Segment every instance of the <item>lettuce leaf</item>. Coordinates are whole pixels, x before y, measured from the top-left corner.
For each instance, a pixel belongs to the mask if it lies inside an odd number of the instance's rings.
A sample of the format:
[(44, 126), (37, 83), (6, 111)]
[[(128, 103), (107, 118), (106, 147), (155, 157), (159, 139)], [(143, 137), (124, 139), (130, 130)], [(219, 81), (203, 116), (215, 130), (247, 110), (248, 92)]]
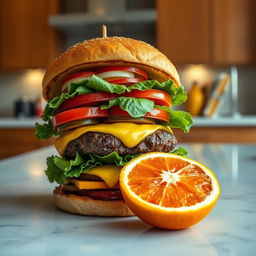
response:
[(57, 131), (53, 130), (52, 126), (51, 121), (47, 121), (49, 122), (42, 124), (38, 124), (40, 123), (36, 122), (35, 127), (35, 136), (39, 139), (48, 139), (53, 136), (57, 136), (60, 134)]
[(133, 155), (129, 155), (121, 156), (120, 157), (118, 153), (114, 151), (115, 152), (113, 152), (109, 154), (104, 156), (100, 156), (96, 154), (91, 154), (90, 156), (95, 160), (105, 164), (113, 164), (113, 163), (117, 165), (118, 166), (123, 166), (128, 162), (139, 155), (140, 154)]
[(54, 183), (52, 182), (57, 182), (58, 184), (62, 184), (66, 183), (67, 177), (65, 175), (64, 171), (57, 166), (54, 162), (54, 160), (55, 156), (51, 156), (47, 158), (47, 170), (45, 170), (45, 173), (48, 178), (49, 182)]
[(124, 110), (129, 113), (130, 116), (136, 118), (144, 116), (147, 112), (151, 112), (154, 106), (154, 102), (151, 100), (141, 98), (123, 97), (119, 97), (109, 101), (107, 105), (103, 105), (102, 104), (101, 109), (108, 109), (114, 106), (118, 105)]
[(49, 121), (51, 117), (55, 115), (57, 108), (66, 100), (74, 97), (75, 96), (84, 94), (92, 92), (93, 91), (85, 86), (88, 81), (86, 80), (83, 81), (75, 83), (71, 83), (68, 88), (68, 92), (64, 93), (63, 93), (59, 96), (55, 97), (48, 102), (45, 108), (41, 117), (45, 122)]
[(189, 132), (193, 122), (192, 116), (187, 112), (183, 111), (176, 111), (169, 108), (165, 106), (161, 106), (155, 105), (156, 108), (162, 109), (168, 112), (169, 114), (169, 122), (162, 122), (161, 124), (165, 126), (169, 126), (173, 128), (179, 128), (183, 130), (183, 131), (187, 133)]
[(93, 75), (91, 79), (85, 84), (86, 87), (91, 89), (95, 91), (103, 91), (113, 93), (121, 94), (125, 92), (129, 92), (135, 89), (138, 90), (156, 89), (165, 91), (166, 92), (171, 95), (172, 101), (172, 105), (179, 105), (183, 103), (187, 100), (187, 94), (183, 86), (176, 87), (173, 80), (169, 80), (164, 82), (159, 82), (156, 80), (148, 80), (140, 82), (130, 86), (111, 84), (104, 80), (94, 75)]
[(183, 156), (187, 156), (188, 154), (188, 152), (184, 147), (180, 146), (180, 147), (172, 151), (171, 153)]
[(102, 91), (106, 92), (113, 93), (121, 94), (127, 91), (127, 86), (124, 85), (112, 84), (106, 81), (95, 75), (93, 75), (88, 81), (85, 86), (88, 88), (92, 89), (94, 91), (98, 92)]
[(89, 154), (85, 160), (77, 151), (76, 156), (74, 160), (69, 160), (62, 158), (58, 156), (52, 156), (47, 158), (47, 168), (44, 173), (47, 175), (48, 179), (51, 183), (55, 182), (59, 184), (66, 184), (68, 177), (79, 177), (82, 173), (87, 171), (97, 166), (100, 166), (104, 164), (114, 164), (118, 166), (122, 166), (138, 155), (130, 155), (120, 156), (117, 152), (113, 152), (109, 154), (104, 156), (100, 156), (95, 154)]
[[(47, 168), (44, 173), (47, 175), (48, 179), (51, 183), (55, 182), (59, 184), (64, 184), (68, 182), (68, 178), (75, 177), (79, 177), (83, 173), (97, 166), (108, 164), (113, 164), (117, 166), (123, 166), (134, 158), (141, 154), (120, 156), (117, 152), (113, 152), (109, 154), (104, 156), (100, 156), (95, 154), (89, 154), (85, 160), (77, 151), (76, 156), (74, 160), (68, 160), (54, 155), (47, 158)], [(178, 155), (186, 156), (188, 152), (184, 147), (179, 147), (179, 148), (169, 153), (179, 154)]]

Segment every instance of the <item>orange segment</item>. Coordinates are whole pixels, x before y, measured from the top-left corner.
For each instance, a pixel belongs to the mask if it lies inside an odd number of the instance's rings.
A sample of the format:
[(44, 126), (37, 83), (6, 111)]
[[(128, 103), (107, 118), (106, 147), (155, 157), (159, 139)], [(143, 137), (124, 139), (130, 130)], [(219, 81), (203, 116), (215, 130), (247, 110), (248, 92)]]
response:
[[(160, 227), (174, 229), (184, 228), (193, 225), (207, 215), (217, 200), (220, 191), (218, 181), (212, 172), (208, 168), (197, 162), (191, 159), (172, 154), (164, 153), (149, 153), (140, 156), (127, 164), (121, 171), (120, 182), (121, 190), (128, 205), (135, 214), (150, 224)], [(150, 218), (151, 214), (154, 217)]]

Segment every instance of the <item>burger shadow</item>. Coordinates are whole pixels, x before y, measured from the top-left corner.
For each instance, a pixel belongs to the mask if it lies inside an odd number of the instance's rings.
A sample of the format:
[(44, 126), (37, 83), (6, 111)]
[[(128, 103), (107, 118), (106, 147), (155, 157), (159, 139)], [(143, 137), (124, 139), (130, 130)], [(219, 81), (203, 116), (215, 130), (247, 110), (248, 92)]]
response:
[(140, 235), (136, 238), (141, 239), (155, 237), (157, 236), (158, 238), (162, 237), (161, 238), (176, 236), (183, 235), (188, 232), (189, 232), (190, 228), (186, 229), (173, 230), (167, 229), (163, 229), (155, 227), (150, 227), (146, 230), (145, 229), (142, 233), (141, 231)]
[(144, 236), (150, 236), (161, 235), (159, 236), (163, 235), (167, 235), (167, 234), (169, 235), (186, 232), (188, 231), (185, 231), (189, 229), (169, 230), (171, 229), (163, 229), (155, 227), (150, 227), (150, 228), (144, 231), (141, 235)]
[(133, 233), (135, 234), (139, 234), (150, 228), (151, 227), (136, 217), (134, 216), (132, 217), (115, 217), (114, 221), (112, 217), (106, 217), (100, 219), (104, 220), (97, 223), (93, 224), (93, 227), (96, 228), (100, 229), (109, 230), (120, 233), (129, 234)]
[(0, 195), (0, 204), (2, 209), (9, 209), (17, 211), (18, 210), (27, 210), (32, 211), (49, 212), (56, 211), (56, 208), (54, 204), (53, 199), (51, 194), (39, 194), (37, 195)]

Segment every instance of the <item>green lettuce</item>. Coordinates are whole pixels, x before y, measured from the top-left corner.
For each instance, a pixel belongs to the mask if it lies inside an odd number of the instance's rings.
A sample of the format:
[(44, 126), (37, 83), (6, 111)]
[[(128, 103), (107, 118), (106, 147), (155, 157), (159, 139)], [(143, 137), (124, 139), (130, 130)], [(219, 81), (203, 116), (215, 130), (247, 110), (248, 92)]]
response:
[(96, 92), (98, 92), (102, 91), (112, 93), (121, 94), (127, 91), (127, 86), (124, 85), (112, 84), (100, 78), (95, 75), (93, 75), (87, 82), (85, 85), (85, 86)]
[(86, 87), (85, 85), (86, 85), (88, 81), (86, 80), (78, 82), (74, 83), (71, 83), (68, 88), (68, 92), (64, 93), (63, 93), (59, 96), (55, 97), (48, 102), (45, 108), (41, 117), (44, 120), (42, 121), (48, 122), (51, 118), (51, 117), (55, 115), (56, 111), (65, 100), (75, 97), (75, 96), (84, 94), (92, 92), (92, 90), (91, 89)]
[[(47, 168), (44, 173), (47, 175), (48, 179), (51, 183), (55, 182), (59, 184), (64, 184), (68, 182), (68, 178), (75, 177), (75, 178), (80, 177), (81, 173), (85, 173), (94, 167), (109, 164), (113, 164), (117, 166), (123, 166), (130, 161), (141, 154), (120, 156), (117, 152), (113, 152), (109, 154), (104, 156), (100, 156), (96, 154), (89, 154), (85, 159), (76, 151), (76, 156), (74, 160), (68, 160), (64, 158), (57, 156), (51, 156), (47, 158)], [(185, 156), (187, 155), (187, 151), (184, 147), (180, 147), (172, 152), (169, 152), (180, 155)]]
[(130, 155), (120, 156), (117, 152), (113, 152), (109, 154), (104, 156), (100, 156), (95, 154), (89, 154), (87, 158), (83, 158), (77, 151), (76, 156), (74, 160), (68, 160), (64, 158), (57, 156), (51, 156), (47, 158), (47, 168), (44, 173), (47, 175), (48, 179), (51, 183), (55, 182), (59, 184), (65, 184), (68, 178), (73, 177), (78, 177), (82, 174), (97, 166), (100, 166), (106, 164), (114, 164), (118, 166), (122, 166), (138, 155)]
[(96, 161), (100, 162), (104, 164), (113, 164), (113, 163), (117, 165), (118, 166), (124, 166), (127, 162), (131, 161), (131, 160), (139, 155), (140, 154), (133, 155), (129, 155), (121, 156), (116, 152), (115, 151), (107, 155), (101, 156), (100, 156), (96, 154), (90, 154), (91, 158), (92, 158)]
[(65, 172), (57, 166), (54, 162), (55, 155), (47, 158), (47, 170), (45, 170), (45, 173), (50, 183), (57, 182), (59, 184), (65, 184), (67, 180), (67, 177), (65, 176)]
[(43, 124), (38, 124), (40, 123), (36, 122), (35, 127), (35, 136), (39, 139), (48, 139), (53, 136), (57, 136), (60, 134), (57, 131), (53, 130), (51, 121), (49, 120), (48, 122)]
[(180, 146), (180, 147), (172, 151), (171, 153), (183, 156), (187, 156), (188, 154), (187, 148), (186, 150), (184, 147)]
[(159, 82), (156, 80), (148, 80), (140, 82), (130, 86), (112, 84), (94, 75), (93, 75), (91, 79), (85, 84), (86, 87), (91, 89), (95, 91), (103, 91), (112, 93), (121, 94), (126, 92), (130, 92), (135, 89), (138, 90), (142, 90), (140, 91), (151, 89), (156, 89), (161, 90), (166, 92), (171, 95), (172, 101), (172, 105), (179, 105), (183, 103), (187, 100), (187, 94), (184, 88), (185, 87), (180, 86), (176, 87), (173, 80), (169, 80), (164, 82)]
[(101, 109), (108, 109), (112, 107), (117, 105), (124, 110), (129, 113), (130, 116), (136, 118), (144, 116), (146, 113), (151, 112), (154, 106), (154, 101), (146, 99), (141, 98), (123, 97), (118, 97), (114, 99), (109, 101), (107, 105), (103, 105), (102, 104)]
[(166, 122), (160, 123), (165, 126), (169, 126), (173, 128), (179, 128), (183, 130), (184, 132), (188, 133), (193, 123), (193, 121), (192, 117), (188, 112), (182, 111), (176, 110), (178, 111), (173, 110), (170, 108), (165, 106), (161, 106), (155, 105), (155, 108), (163, 109), (169, 113), (169, 122)]

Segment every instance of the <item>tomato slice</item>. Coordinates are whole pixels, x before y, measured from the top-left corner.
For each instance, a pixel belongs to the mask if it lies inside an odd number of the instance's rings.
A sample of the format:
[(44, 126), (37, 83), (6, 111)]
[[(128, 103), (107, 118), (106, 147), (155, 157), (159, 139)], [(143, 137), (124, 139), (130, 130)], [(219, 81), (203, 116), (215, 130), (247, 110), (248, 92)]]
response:
[(58, 112), (61, 112), (69, 109), (76, 108), (84, 106), (95, 106), (101, 103), (103, 103), (115, 98), (116, 96), (115, 94), (106, 92), (92, 92), (94, 93), (89, 93), (81, 95), (76, 96), (63, 102), (61, 106), (59, 107)]
[[(169, 116), (168, 112), (161, 109), (153, 109), (150, 113), (146, 113), (146, 115), (144, 117), (150, 118), (166, 122), (170, 121), (169, 120)], [(118, 106), (113, 106), (109, 111), (109, 116), (130, 116), (128, 112), (125, 111)]]
[(95, 92), (82, 95), (75, 96), (75, 97), (67, 100), (62, 103), (58, 110), (59, 113), (65, 111), (69, 109), (88, 106), (96, 106), (102, 103), (104, 103), (117, 97), (123, 96), (127, 97), (142, 98), (153, 100), (156, 104), (171, 107), (171, 98), (169, 94), (163, 91), (151, 89), (142, 91), (138, 90), (133, 90), (120, 95), (115, 94), (106, 92)]
[(143, 81), (145, 79), (139, 78), (105, 78), (107, 79), (103, 79), (109, 82), (110, 83), (124, 85), (132, 85), (139, 82)]
[(106, 110), (102, 110), (98, 107), (84, 107), (82, 108), (78, 108), (72, 109), (59, 113), (55, 116), (54, 116), (52, 121), (53, 123), (53, 127), (55, 128), (61, 125), (78, 120), (86, 119), (90, 119), (107, 117), (108, 115), (108, 111)]
[(97, 71), (99, 73), (111, 71), (124, 71), (133, 72), (133, 73), (138, 75), (144, 79), (144, 80), (148, 80), (148, 76), (147, 72), (146, 72), (143, 70), (139, 68), (128, 66), (110, 66), (102, 68)]
[(62, 92), (66, 91), (66, 90), (68, 86), (71, 82), (78, 82), (83, 80), (88, 79), (93, 75), (97, 73), (94, 72), (78, 72), (80, 73), (75, 73), (67, 77), (63, 80), (61, 88)]
[(161, 105), (169, 107), (171, 107), (171, 96), (166, 92), (159, 90), (151, 89), (147, 89), (149, 90), (142, 90), (144, 91), (136, 90), (132, 90), (131, 92), (127, 92), (121, 95), (126, 97), (143, 98), (148, 99), (154, 101), (156, 105)]

